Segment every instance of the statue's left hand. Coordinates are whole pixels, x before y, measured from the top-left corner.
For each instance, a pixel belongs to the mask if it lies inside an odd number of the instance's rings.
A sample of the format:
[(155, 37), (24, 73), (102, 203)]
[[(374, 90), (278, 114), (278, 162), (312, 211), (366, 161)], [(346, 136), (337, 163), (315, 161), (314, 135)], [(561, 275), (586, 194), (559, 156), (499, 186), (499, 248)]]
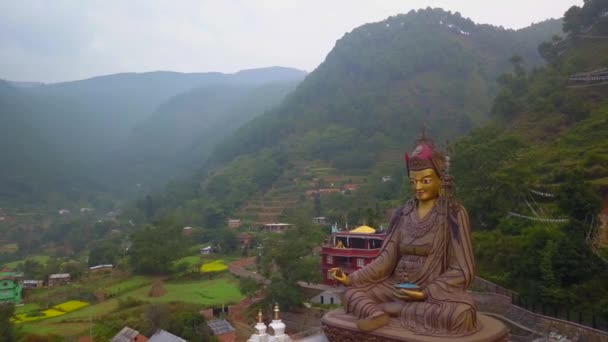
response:
[(405, 301), (423, 301), (427, 298), (426, 294), (422, 291), (414, 290), (401, 289), (399, 289), (394, 292), (395, 296)]

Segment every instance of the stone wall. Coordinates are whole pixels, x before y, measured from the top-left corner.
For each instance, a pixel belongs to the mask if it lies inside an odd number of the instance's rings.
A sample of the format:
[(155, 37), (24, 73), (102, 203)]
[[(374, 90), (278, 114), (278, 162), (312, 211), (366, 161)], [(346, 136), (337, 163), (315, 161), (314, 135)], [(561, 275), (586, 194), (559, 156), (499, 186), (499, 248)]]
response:
[(492, 293), (470, 292), (474, 299), (480, 312), (488, 313), (501, 316), (515, 323), (527, 328), (544, 336), (555, 335), (560, 335), (564, 337), (564, 341), (595, 342), (608, 342), (608, 333), (582, 325), (567, 321), (537, 314), (511, 304), (511, 298), (503, 295)]

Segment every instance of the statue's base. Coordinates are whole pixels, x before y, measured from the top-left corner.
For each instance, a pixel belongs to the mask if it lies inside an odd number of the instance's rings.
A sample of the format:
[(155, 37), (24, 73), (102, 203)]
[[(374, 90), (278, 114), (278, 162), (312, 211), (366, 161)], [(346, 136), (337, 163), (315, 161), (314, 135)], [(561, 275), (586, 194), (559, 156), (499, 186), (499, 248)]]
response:
[(449, 342), (507, 342), (509, 334), (508, 330), (503, 323), (493, 318), (477, 313), (478, 324), (481, 324), (481, 330), (471, 335), (457, 338), (453, 337), (438, 337), (418, 335), (403, 328), (400, 322), (397, 318), (392, 318), (387, 326), (376, 330), (372, 332), (361, 332), (356, 326), (357, 317), (346, 313), (341, 309), (337, 309), (329, 312), (324, 315), (322, 319), (322, 324), (325, 335), (330, 342), (356, 341), (361, 342), (379, 342), (383, 341), (394, 342)]

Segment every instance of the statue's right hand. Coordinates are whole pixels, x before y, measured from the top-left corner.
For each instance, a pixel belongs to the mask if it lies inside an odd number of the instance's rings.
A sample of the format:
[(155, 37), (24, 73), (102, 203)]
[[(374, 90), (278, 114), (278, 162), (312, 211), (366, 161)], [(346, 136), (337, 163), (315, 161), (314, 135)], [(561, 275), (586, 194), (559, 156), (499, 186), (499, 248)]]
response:
[(329, 269), (329, 271), (334, 279), (342, 284), (346, 286), (350, 286), (350, 282), (347, 274), (343, 272), (340, 268), (331, 268), (333, 269)]

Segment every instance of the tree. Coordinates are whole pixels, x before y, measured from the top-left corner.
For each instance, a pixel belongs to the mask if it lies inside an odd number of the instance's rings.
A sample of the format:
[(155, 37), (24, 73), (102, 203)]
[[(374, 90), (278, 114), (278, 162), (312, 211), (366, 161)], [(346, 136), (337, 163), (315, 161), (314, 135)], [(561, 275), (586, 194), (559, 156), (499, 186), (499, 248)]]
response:
[(120, 248), (117, 244), (111, 241), (104, 241), (97, 244), (90, 250), (89, 254), (88, 265), (93, 266), (104, 264), (114, 264), (117, 258), (121, 255)]
[(14, 304), (10, 303), (0, 303), (0, 342), (11, 342), (16, 341), (16, 335), (14, 329), (14, 325), (10, 319), (14, 316), (15, 310)]
[(230, 253), (236, 250), (238, 246), (238, 241), (235, 232), (231, 229), (222, 228), (220, 229), (216, 229), (216, 234), (214, 239), (214, 243), (215, 243), (220, 253)]
[(207, 325), (203, 316), (197, 312), (189, 312), (179, 311), (176, 313), (171, 315), (171, 316), (167, 330), (172, 333), (188, 341), (208, 341), (212, 340), (213, 336), (211, 329)]
[(183, 256), (188, 247), (188, 242), (181, 233), (181, 229), (177, 226), (168, 226), (170, 223), (161, 223), (162, 227), (148, 226), (132, 235), (132, 245), (130, 251), (129, 259), (136, 272), (148, 274), (163, 274), (170, 271), (171, 262), (178, 259)]
[(238, 284), (239, 290), (245, 296), (250, 298), (260, 289), (262, 285), (255, 280), (255, 279), (247, 277), (241, 277)]
[(277, 301), (286, 306), (293, 306), (300, 305), (303, 299), (297, 281), (316, 282), (321, 280), (319, 260), (312, 255), (312, 249), (320, 244), (324, 237), (323, 231), (317, 226), (311, 223), (309, 218), (303, 210), (295, 210), (287, 219), (295, 225), (283, 233), (270, 236), (263, 242), (263, 251), (258, 264), (264, 267), (259, 272), (271, 279), (266, 300), (267, 304)]
[(164, 303), (154, 303), (148, 305), (145, 310), (143, 314), (145, 330), (147, 336), (151, 335), (159, 329), (167, 329), (170, 316), (170, 311), (168, 305)]
[(585, 222), (596, 216), (600, 209), (600, 205), (601, 201), (599, 196), (590, 183), (586, 182), (583, 174), (579, 169), (571, 172), (566, 173), (560, 177), (563, 181), (559, 189), (558, 205), (563, 212), (567, 214), (570, 218), (580, 222)]

